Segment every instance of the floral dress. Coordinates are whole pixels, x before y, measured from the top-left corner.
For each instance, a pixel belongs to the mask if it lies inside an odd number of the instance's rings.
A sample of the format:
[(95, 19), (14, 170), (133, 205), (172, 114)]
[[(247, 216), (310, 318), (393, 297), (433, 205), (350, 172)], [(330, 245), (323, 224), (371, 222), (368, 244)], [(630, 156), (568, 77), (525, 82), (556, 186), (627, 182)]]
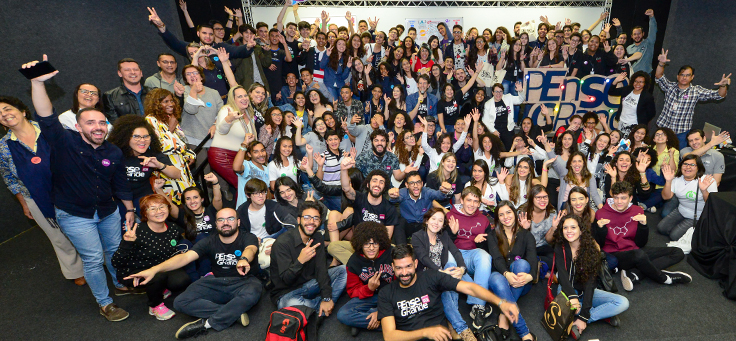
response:
[(159, 177), (166, 181), (162, 191), (177, 205), (181, 204), (182, 200), (181, 196), (183, 191), (195, 184), (193, 177), (189, 168), (189, 162), (196, 158), (195, 152), (187, 148), (187, 143), (185, 135), (180, 125), (177, 125), (175, 132), (169, 131), (167, 124), (159, 121), (155, 118), (147, 115), (146, 120), (151, 124), (155, 131), (161, 145), (162, 153), (168, 156), (173, 166), (181, 171), (181, 179), (175, 179), (170, 178), (161, 172), (157, 172)]

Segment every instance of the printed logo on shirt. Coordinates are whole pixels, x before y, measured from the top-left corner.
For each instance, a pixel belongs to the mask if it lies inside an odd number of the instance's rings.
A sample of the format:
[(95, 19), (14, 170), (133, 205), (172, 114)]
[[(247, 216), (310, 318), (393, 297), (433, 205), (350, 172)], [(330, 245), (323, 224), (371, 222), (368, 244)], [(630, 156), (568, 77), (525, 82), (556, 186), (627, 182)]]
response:
[(691, 200), (694, 201), (696, 200), (696, 192), (694, 191), (689, 191), (686, 193), (686, 197)]
[[(378, 272), (382, 272), (380, 278), (390, 284), (393, 279), (394, 275), (393, 268), (390, 264), (380, 264), (379, 267)], [(364, 267), (361, 269), (361, 273), (358, 277), (363, 281), (367, 281), (375, 275), (376, 271), (371, 267)]]
[(363, 221), (371, 221), (379, 223), (383, 223), (382, 222), (379, 217), (379, 215), (369, 212), (368, 210), (364, 208), (362, 211), (363, 215)]
[(129, 166), (131, 167), (126, 167), (127, 177), (128, 178), (141, 178), (145, 177), (145, 173), (144, 172), (148, 170), (147, 167), (143, 167), (143, 169), (140, 168), (142, 167), (133, 166)]
[(237, 263), (237, 259), (235, 255), (233, 254), (217, 253), (216, 255), (215, 253), (216, 264), (222, 266), (235, 266)]
[(429, 301), (428, 294), (423, 296), (414, 298), (410, 300), (405, 300), (397, 302), (397, 307), (399, 310), (402, 317), (405, 317), (409, 315), (413, 315), (425, 310), (428, 309)]

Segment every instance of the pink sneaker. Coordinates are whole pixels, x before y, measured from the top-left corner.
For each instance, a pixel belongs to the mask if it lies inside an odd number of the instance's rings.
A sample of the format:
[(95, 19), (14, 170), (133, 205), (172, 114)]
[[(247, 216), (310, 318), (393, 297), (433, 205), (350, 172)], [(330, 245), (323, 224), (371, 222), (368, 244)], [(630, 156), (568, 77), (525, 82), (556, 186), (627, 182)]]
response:
[(169, 309), (163, 304), (165, 303), (161, 303), (161, 304), (153, 308), (149, 307), (149, 314), (156, 317), (159, 320), (168, 320), (175, 316), (175, 313)]
[(163, 299), (167, 299), (171, 294), (170, 290), (166, 289), (165, 290), (163, 293)]

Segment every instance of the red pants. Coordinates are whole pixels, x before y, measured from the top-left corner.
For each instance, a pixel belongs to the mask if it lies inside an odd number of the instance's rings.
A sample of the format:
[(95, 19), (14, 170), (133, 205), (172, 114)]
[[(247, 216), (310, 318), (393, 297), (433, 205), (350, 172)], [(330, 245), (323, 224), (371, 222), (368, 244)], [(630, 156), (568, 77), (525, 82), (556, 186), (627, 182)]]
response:
[(213, 147), (210, 147), (208, 151), (208, 159), (211, 169), (224, 179), (237, 190), (238, 178), (233, 169), (233, 165), (234, 159), (238, 152), (225, 149)]

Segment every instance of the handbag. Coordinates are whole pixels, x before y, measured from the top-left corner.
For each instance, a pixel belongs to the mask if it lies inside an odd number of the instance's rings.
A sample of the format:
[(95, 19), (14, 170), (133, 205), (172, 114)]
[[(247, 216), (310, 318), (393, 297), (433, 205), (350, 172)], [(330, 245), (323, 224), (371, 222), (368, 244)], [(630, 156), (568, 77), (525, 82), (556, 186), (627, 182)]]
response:
[[(504, 65), (502, 69), (494, 71), (494, 75), (493, 84), (500, 83), (504, 80), (505, 77), (507, 72), (505, 68), (506, 68), (506, 65), (507, 61), (504, 61)], [(489, 86), (488, 84), (485, 86)]]
[(616, 283), (614, 281), (604, 252), (601, 252), (601, 263), (600, 268), (598, 272), (598, 283), (597, 287), (602, 290), (613, 293), (617, 292), (618, 290)]
[[(545, 311), (541, 321), (544, 328), (554, 341), (565, 341), (569, 336), (575, 316), (574, 310), (571, 309), (571, 305), (568, 298), (562, 290), (556, 296), (552, 296), (552, 281), (553, 275), (548, 278), (547, 291), (547, 296), (545, 300)], [(565, 267), (566, 265), (566, 254), (563, 246), (563, 254), (565, 258)], [(553, 264), (555, 263), (553, 255)]]

